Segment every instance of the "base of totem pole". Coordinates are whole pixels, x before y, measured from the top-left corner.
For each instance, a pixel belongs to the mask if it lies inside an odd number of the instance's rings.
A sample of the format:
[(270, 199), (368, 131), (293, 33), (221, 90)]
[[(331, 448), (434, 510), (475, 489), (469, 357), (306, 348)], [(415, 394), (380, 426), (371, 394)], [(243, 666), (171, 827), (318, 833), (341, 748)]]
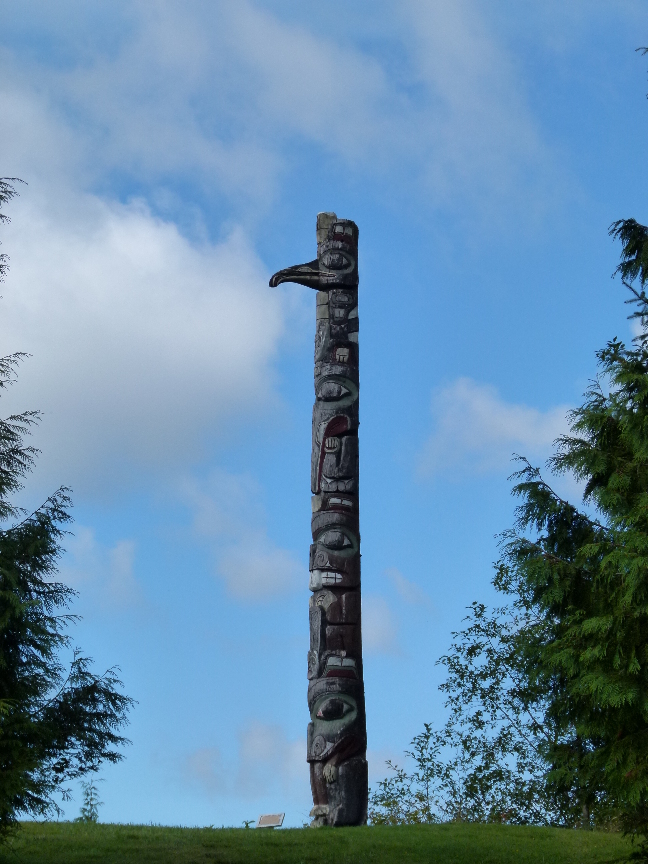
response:
[(367, 789), (368, 781), (368, 764), (365, 758), (358, 756), (341, 763), (336, 774), (336, 778), (333, 782), (327, 783), (328, 804), (314, 806), (309, 815), (313, 818), (310, 827), (314, 828), (327, 826), (334, 827), (366, 825), (367, 819), (367, 798), (362, 792)]
[(329, 809), (328, 805), (316, 805), (311, 810), (309, 815), (313, 817), (309, 827), (314, 828), (324, 827), (328, 825), (328, 815)]

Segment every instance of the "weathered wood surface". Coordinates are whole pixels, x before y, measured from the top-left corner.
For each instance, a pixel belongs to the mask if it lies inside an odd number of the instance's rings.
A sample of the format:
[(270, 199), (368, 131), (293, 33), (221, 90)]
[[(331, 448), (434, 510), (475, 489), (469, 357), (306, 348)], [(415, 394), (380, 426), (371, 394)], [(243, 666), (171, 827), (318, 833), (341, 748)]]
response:
[(310, 551), (310, 649), (308, 653), (308, 702), (311, 718), (308, 728), (307, 751), (313, 796), (312, 825), (360, 825), (366, 823), (368, 794), (365, 705), (362, 666), (360, 567), (358, 430), (359, 369), (358, 358), (358, 229), (354, 222), (337, 218), (334, 213), (317, 214), (317, 260), (277, 272), (270, 281), (271, 286), (293, 281), (317, 290), (311, 476), (313, 541)]

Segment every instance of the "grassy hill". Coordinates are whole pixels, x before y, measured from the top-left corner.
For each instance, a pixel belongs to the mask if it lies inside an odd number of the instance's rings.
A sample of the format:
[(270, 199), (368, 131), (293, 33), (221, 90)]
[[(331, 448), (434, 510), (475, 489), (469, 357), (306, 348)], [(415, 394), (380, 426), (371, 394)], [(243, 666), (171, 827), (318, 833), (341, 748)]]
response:
[(124, 825), (86, 825), (71, 823), (25, 823), (22, 830), (0, 854), (0, 864), (114, 864), (202, 864), (208, 862), (226, 862), (230, 864), (342, 864), (379, 864), (386, 861), (401, 864), (525, 864), (606, 864), (627, 861), (632, 848), (629, 842), (616, 834), (570, 830), (487, 825), (460, 825), (377, 827), (346, 829), (302, 829), (257, 831), (252, 829), (196, 829)]

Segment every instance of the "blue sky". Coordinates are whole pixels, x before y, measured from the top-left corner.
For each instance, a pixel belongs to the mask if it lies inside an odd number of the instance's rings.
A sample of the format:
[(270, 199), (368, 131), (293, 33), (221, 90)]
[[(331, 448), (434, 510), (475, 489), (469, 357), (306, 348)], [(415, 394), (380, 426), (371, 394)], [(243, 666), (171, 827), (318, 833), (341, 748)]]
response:
[[(512, 524), (511, 453), (520, 452), (541, 465), (595, 370), (594, 352), (613, 336), (631, 338), (622, 286), (610, 279), (619, 255), (606, 229), (617, 218), (647, 220), (644, 144), (648, 130), (647, 61), (634, 51), (648, 40), (645, 7), (634, 0), (515, 3), (511, 0), (357, 0), (341, 7), (284, 0), (101, 2), (26, 0), (5, 6), (0, 41), (3, 175), (26, 179), (1, 238), (12, 263), (0, 309), (2, 352), (28, 351), (19, 382), (5, 398), (4, 412), (40, 407), (45, 417), (34, 439), (43, 454), (22, 499), (32, 505), (62, 483), (74, 487), (75, 522), (60, 572), (80, 593), (73, 637), (101, 668), (118, 663), (128, 694), (136, 698), (125, 761), (102, 771), (103, 821), (235, 825), (269, 811), (286, 810), (289, 825), (302, 825), (311, 806), (305, 757), (310, 445), (315, 293), (296, 285), (267, 288), (272, 271), (314, 257), (316, 212), (331, 209), (360, 227), (361, 481), (364, 634), (370, 774), (374, 783), (426, 722), (443, 720), (436, 665), (471, 600), (491, 601), (495, 535)], [(578, 489), (563, 478), (561, 489), (577, 498)], [(78, 815), (77, 791), (65, 815)]]

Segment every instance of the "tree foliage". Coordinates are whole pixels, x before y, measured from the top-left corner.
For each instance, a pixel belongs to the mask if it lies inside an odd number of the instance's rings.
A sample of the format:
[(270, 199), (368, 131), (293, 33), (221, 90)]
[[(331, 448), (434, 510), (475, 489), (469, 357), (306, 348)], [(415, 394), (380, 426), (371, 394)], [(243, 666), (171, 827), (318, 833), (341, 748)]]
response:
[(99, 820), (99, 808), (103, 803), (99, 797), (99, 790), (96, 782), (93, 778), (87, 781), (82, 781), (83, 801), (79, 816), (73, 821), (88, 824), (96, 824)]
[[(571, 414), (571, 434), (560, 439), (550, 467), (558, 473), (569, 472), (585, 484), (584, 497), (599, 518), (589, 517), (556, 496), (533, 470), (526, 468), (515, 491), (522, 497), (517, 528), (537, 531), (538, 535), (533, 541), (518, 534), (510, 538), (501, 567), (502, 584), (515, 590), (520, 584), (551, 625), (551, 635), (539, 654), (542, 677), (562, 684), (551, 704), (551, 714), (563, 729), (570, 723), (584, 748), (577, 761), (565, 743), (559, 741), (548, 753), (555, 782), (567, 782), (577, 769), (590, 788), (602, 787), (619, 808), (625, 830), (646, 835), (648, 831), (648, 351), (642, 335), (631, 348), (614, 338), (598, 355), (601, 373), (588, 389), (584, 404)], [(640, 321), (648, 315), (643, 289), (634, 296)], [(636, 276), (643, 278), (640, 264)]]
[[(0, 211), (3, 205), (10, 201), (17, 193), (13, 183), (22, 182), (19, 178), (10, 178), (4, 177), (0, 179)], [(8, 256), (5, 254), (0, 254), (0, 282), (4, 281), (4, 277), (8, 270)], [(5, 213), (0, 212), (0, 223), (5, 223), (11, 220)]]
[[(102, 761), (116, 762), (122, 758), (118, 748), (127, 741), (118, 734), (133, 701), (120, 692), (121, 683), (114, 668), (99, 676), (91, 672), (91, 661), (72, 646), (65, 629), (74, 617), (67, 611), (76, 592), (54, 579), (71, 504), (67, 488), (60, 489), (31, 514), (12, 504), (11, 496), (21, 488), (24, 477), (32, 469), (37, 450), (25, 443), (31, 428), (39, 419), (39, 412), (29, 411), (0, 421), (0, 836), (13, 827), (21, 814), (46, 816), (58, 810), (54, 797), (56, 791), (66, 795), (65, 783), (95, 770)], [(0, 358), (0, 392), (14, 381), (16, 367), (23, 355)], [(15, 191), (5, 179), (0, 186), (0, 203), (9, 199)], [(66, 666), (63, 657), (67, 650), (71, 656)]]
[[(569, 414), (570, 434), (558, 439), (547, 468), (555, 475), (569, 474), (584, 486), (583, 505), (579, 508), (559, 496), (535, 467), (521, 458), (512, 493), (519, 498), (514, 528), (501, 535), (501, 554), (493, 583), (508, 603), (493, 614), (474, 603), (465, 629), (456, 635), (451, 651), (442, 660), (449, 673), (444, 686), (451, 716), (441, 733), (427, 728), (409, 753), (418, 768), (412, 775), (395, 768), (395, 774), (380, 785), (373, 799), (375, 820), (407, 821), (400, 804), (416, 822), (445, 817), (573, 825), (618, 824), (634, 837), (648, 837), (648, 328), (648, 228), (631, 219), (613, 223), (609, 232), (623, 243), (618, 271), (629, 290), (641, 331), (630, 346), (614, 338), (598, 353), (599, 373), (587, 389), (582, 406)], [(460, 776), (459, 792), (445, 780), (448, 768)], [(426, 782), (435, 794), (426, 797)]]
[(648, 280), (648, 228), (640, 224), (634, 219), (616, 220), (609, 228), (609, 235), (622, 242), (621, 261), (614, 273), (621, 276), (623, 282), (635, 293), (632, 283), (638, 279), (641, 291), (643, 290)]
[(546, 628), (526, 602), (517, 602), (489, 611), (484, 604), (472, 603), (464, 628), (454, 634), (450, 651), (438, 661), (446, 667), (447, 677), (441, 688), (447, 695), (448, 720), (440, 730), (427, 723), (422, 733), (414, 738), (406, 754), (415, 766), (411, 773), (390, 762), (391, 776), (380, 782), (371, 799), (371, 820), (378, 825), (417, 822), (460, 821), (552, 825), (580, 825), (583, 819), (582, 807), (569, 789), (560, 791), (547, 783), (547, 764), (545, 755), (557, 731), (547, 712), (549, 697), (529, 668), (532, 662), (529, 646), (542, 640)]

